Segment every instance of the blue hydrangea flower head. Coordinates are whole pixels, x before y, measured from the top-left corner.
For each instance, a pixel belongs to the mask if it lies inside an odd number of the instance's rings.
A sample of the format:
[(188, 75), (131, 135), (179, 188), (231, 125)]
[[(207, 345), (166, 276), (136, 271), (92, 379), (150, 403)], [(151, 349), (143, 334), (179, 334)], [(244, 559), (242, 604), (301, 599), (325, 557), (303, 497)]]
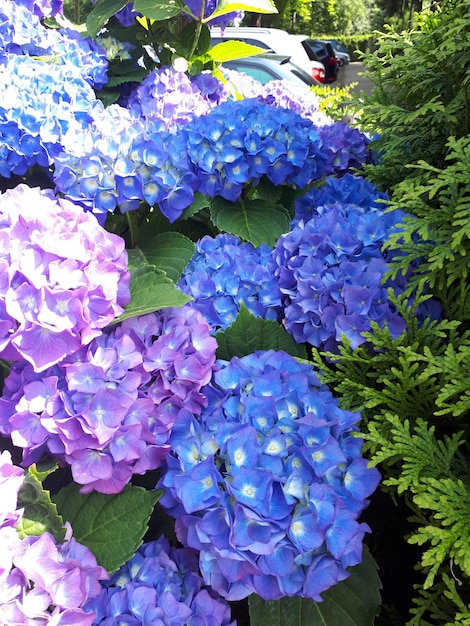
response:
[(353, 204), (361, 207), (366, 210), (374, 208), (383, 212), (387, 209), (388, 194), (377, 189), (371, 182), (364, 178), (347, 172), (342, 176), (328, 176), (320, 187), (310, 189), (304, 194), (295, 199), (295, 216), (291, 226), (296, 226), (300, 220), (307, 221), (316, 213), (316, 208), (329, 204)]
[(346, 568), (361, 561), (362, 539), (369, 528), (357, 519), (379, 481), (378, 470), (369, 467), (360, 454), (361, 442), (356, 437), (359, 414), (341, 410), (333, 396), (311, 367), (280, 351), (260, 351), (242, 358), (234, 358), (229, 362), (219, 361), (219, 369), (205, 390), (209, 404), (197, 418), (188, 412), (174, 427), (170, 441), (172, 449), (157, 487), (165, 491), (159, 503), (175, 518), (178, 540), (199, 552), (199, 564), (203, 577), (220, 594), (230, 600), (239, 600), (255, 592), (267, 600), (296, 595), (318, 600), (327, 588), (348, 576)]
[(401, 279), (384, 284), (384, 276), (389, 268), (387, 257), (382, 254), (381, 248), (388, 234), (403, 217), (403, 213), (399, 211), (387, 213), (373, 206), (364, 208), (355, 204), (343, 204), (335, 203), (314, 207), (312, 217), (306, 222), (301, 221), (277, 241), (271, 260), (271, 270), (277, 278), (283, 297), (284, 322), (287, 329), (299, 343), (306, 342), (321, 349), (336, 351), (343, 334), (350, 340), (352, 349), (365, 342), (363, 332), (371, 330), (371, 321), (377, 322), (381, 327), (387, 326), (395, 338), (405, 329), (405, 322), (388, 301), (387, 286), (392, 286), (398, 294), (403, 287)]
[(174, 548), (163, 536), (156, 540), (143, 544), (129, 561), (113, 574), (109, 580), (103, 582), (100, 596), (94, 598), (87, 603), (86, 610), (93, 611), (96, 615), (93, 626), (101, 624), (157, 624), (161, 626), (184, 626), (193, 624), (199, 626), (236, 626), (231, 620), (229, 604), (203, 582), (198, 569), (197, 553), (188, 548)]
[(197, 242), (195, 254), (185, 269), (178, 284), (179, 288), (194, 298), (190, 305), (201, 313), (215, 332), (225, 328), (234, 322), (242, 302), (254, 315), (268, 319), (280, 321), (280, 312), (281, 296), (276, 280), (268, 269), (268, 263), (272, 250), (264, 244), (256, 247), (231, 234), (220, 234), (215, 237), (206, 236)]

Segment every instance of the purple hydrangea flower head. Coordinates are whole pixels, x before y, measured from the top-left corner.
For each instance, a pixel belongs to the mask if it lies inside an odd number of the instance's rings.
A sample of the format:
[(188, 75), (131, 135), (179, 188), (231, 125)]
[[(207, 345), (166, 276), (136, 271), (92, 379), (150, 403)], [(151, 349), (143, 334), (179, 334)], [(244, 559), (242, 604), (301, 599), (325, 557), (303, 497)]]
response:
[(129, 274), (127, 268), (127, 254), (122, 238), (108, 232), (99, 225), (94, 216), (68, 201), (56, 198), (51, 192), (20, 185), (0, 195), (0, 228), (2, 279), (0, 289), (0, 355), (7, 360), (27, 360), (36, 371), (42, 371), (75, 352), (101, 333), (101, 329), (122, 313), (129, 300)]
[(194, 77), (189, 76), (184, 72), (178, 71), (170, 67), (164, 67), (153, 70), (132, 93), (128, 102), (129, 109), (138, 117), (149, 119), (158, 118), (165, 122), (170, 131), (176, 130), (180, 126), (196, 117), (207, 114), (213, 107), (228, 99), (228, 92), (224, 84), (208, 72), (203, 72)]
[(323, 591), (348, 576), (346, 568), (361, 561), (363, 535), (370, 528), (357, 520), (379, 480), (378, 470), (368, 467), (360, 455), (361, 442), (356, 437), (359, 414), (341, 410), (327, 387), (321, 383), (311, 367), (280, 351), (261, 352), (219, 363), (220, 367), (205, 390), (210, 403), (199, 417), (188, 414), (175, 425), (171, 438), (172, 449), (157, 487), (165, 490), (160, 502), (175, 518), (178, 539), (185, 545), (199, 551), (199, 563), (203, 579), (228, 600), (239, 600), (255, 592), (267, 600), (296, 595), (320, 600)]
[(190, 549), (170, 547), (169, 543), (163, 536), (156, 540), (143, 544), (132, 558), (107, 581), (103, 582), (101, 595), (90, 601), (86, 608), (95, 612), (96, 617), (92, 625), (124, 624), (154, 624), (160, 626), (235, 626), (230, 617), (230, 608), (227, 602), (205, 584), (198, 570), (197, 553)]
[(307, 86), (299, 85), (293, 81), (281, 80), (271, 80), (264, 85), (259, 81), (241, 72), (222, 67), (222, 71), (228, 82), (228, 88), (244, 98), (257, 98), (261, 101), (271, 106), (289, 109), (310, 120), (317, 126), (330, 125), (334, 121), (319, 110), (319, 97)]
[(40, 18), (47, 17), (52, 17), (63, 14), (63, 0), (16, 0), (16, 4), (26, 7), (29, 11)]
[(98, 565), (94, 556), (89, 550), (74, 539), (70, 525), (66, 523), (66, 535), (63, 542), (58, 543), (48, 531), (38, 536), (28, 536), (21, 539), (15, 527), (24, 511), (17, 508), (17, 500), (24, 478), (24, 470), (12, 464), (10, 453), (5, 450), (0, 456), (0, 544), (2, 548), (0, 555), (0, 602), (3, 622), (8, 624), (75, 625), (91, 626), (95, 615), (82, 607), (101, 592), (100, 581), (109, 578), (106, 570)]
[(178, 309), (165, 309), (157, 313), (127, 320), (110, 331), (103, 333), (88, 345), (60, 363), (39, 374), (27, 362), (15, 363), (7, 377), (0, 404), (0, 432), (11, 437), (14, 444), (23, 449), (23, 465), (31, 465), (46, 452), (71, 468), (73, 477), (85, 493), (95, 490), (105, 493), (119, 493), (134, 474), (141, 474), (161, 466), (169, 450), (169, 435), (183, 408), (199, 415), (208, 401), (200, 390), (210, 381), (215, 365), (216, 340), (210, 336), (210, 328), (199, 313), (189, 307)]
[(109, 577), (105, 569), (98, 565), (94, 556), (86, 547), (76, 542), (72, 535), (71, 527), (67, 524), (67, 534), (64, 542), (58, 544), (51, 534), (46, 532), (39, 536), (28, 536), (17, 543), (16, 548), (11, 560), (11, 568), (1, 576), (4, 578), (0, 594), (0, 603), (2, 607), (2, 618), (12, 624), (22, 624), (29, 623), (58, 626), (64, 624), (80, 624), (84, 626), (92, 626), (95, 613), (84, 610), (83, 606), (101, 592), (100, 581)]
[[(400, 223), (404, 213), (399, 212), (385, 213), (376, 207), (364, 208), (354, 204), (328, 204), (315, 207), (314, 215), (306, 222), (301, 221), (288, 233), (280, 237), (275, 247), (271, 261), (271, 270), (278, 280), (279, 287), (283, 295), (284, 322), (287, 329), (299, 343), (307, 342), (316, 347), (335, 351), (344, 334), (350, 340), (352, 349), (365, 342), (362, 332), (371, 330), (371, 321), (377, 322), (380, 327), (388, 326), (393, 336), (397, 338), (405, 328), (405, 322), (389, 302), (384, 277), (389, 268), (386, 257), (381, 252), (382, 244), (395, 225)], [(399, 280), (397, 284), (389, 284), (399, 293), (403, 286)]]
[[(207, 20), (214, 13), (218, 6), (220, 0), (188, 0), (185, 5), (191, 10), (193, 15), (197, 18)], [(223, 29), (231, 24), (238, 26), (241, 22), (244, 16), (244, 11), (234, 11), (232, 12), (217, 16), (207, 22), (209, 26), (218, 26)]]
[(178, 284), (180, 289), (194, 298), (190, 306), (200, 311), (213, 329), (217, 331), (231, 325), (238, 313), (242, 302), (254, 315), (268, 319), (280, 321), (281, 296), (276, 280), (268, 269), (268, 263), (272, 249), (263, 244), (257, 247), (231, 234), (220, 234), (215, 237), (205, 236), (197, 244), (195, 254), (185, 269)]
[(325, 150), (328, 156), (328, 164), (326, 170), (327, 174), (341, 175), (349, 171), (357, 169), (361, 169), (363, 165), (369, 161), (369, 153), (368, 146), (371, 140), (366, 134), (344, 122), (335, 122), (332, 124), (319, 127), (319, 133)]

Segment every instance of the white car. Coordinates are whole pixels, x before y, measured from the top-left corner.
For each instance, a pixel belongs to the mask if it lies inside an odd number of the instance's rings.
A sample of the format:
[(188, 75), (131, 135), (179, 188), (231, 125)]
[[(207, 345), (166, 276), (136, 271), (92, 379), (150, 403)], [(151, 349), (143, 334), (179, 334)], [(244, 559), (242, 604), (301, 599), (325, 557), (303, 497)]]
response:
[(310, 60), (300, 41), (290, 34), (280, 29), (273, 28), (251, 27), (228, 27), (222, 30), (218, 27), (211, 27), (211, 41), (213, 45), (228, 40), (239, 40), (249, 44), (263, 48), (267, 51), (271, 51), (279, 55), (289, 56), (292, 63), (304, 69), (318, 82), (324, 83), (325, 79), (325, 69), (322, 63)]

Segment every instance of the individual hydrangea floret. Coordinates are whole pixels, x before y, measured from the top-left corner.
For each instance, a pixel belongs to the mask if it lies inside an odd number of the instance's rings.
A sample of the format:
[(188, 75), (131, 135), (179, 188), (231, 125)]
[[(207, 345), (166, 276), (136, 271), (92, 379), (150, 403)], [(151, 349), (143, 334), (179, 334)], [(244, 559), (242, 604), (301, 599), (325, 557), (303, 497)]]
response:
[(295, 216), (292, 222), (292, 226), (297, 225), (301, 220), (308, 221), (317, 212), (315, 208), (330, 204), (353, 204), (368, 210), (374, 208), (385, 212), (389, 198), (388, 194), (379, 190), (368, 180), (360, 176), (347, 173), (340, 177), (328, 176), (320, 187), (310, 189), (304, 194), (295, 199)]
[(27, 360), (36, 371), (42, 371), (75, 352), (101, 333), (101, 329), (122, 313), (130, 298), (127, 259), (124, 240), (101, 227), (94, 216), (68, 201), (56, 198), (51, 191), (20, 185), (0, 195), (0, 264), (2, 279), (0, 287), (0, 356), (8, 360)]
[(55, 366), (41, 373), (35, 373), (29, 363), (15, 363), (6, 380), (0, 404), (0, 432), (11, 438), (15, 445), (23, 449), (23, 464), (29, 466), (46, 453), (71, 466), (73, 478), (84, 494), (93, 490), (105, 493), (119, 493), (133, 476), (160, 467), (169, 451), (169, 436), (182, 408), (190, 409), (194, 414), (199, 414), (208, 401), (200, 389), (210, 381), (215, 364), (216, 341), (210, 334), (210, 328), (199, 313), (189, 307), (178, 309), (165, 309), (157, 313), (127, 320), (93, 340), (90, 344)]
[(163, 536), (156, 540), (143, 544), (132, 558), (113, 575), (110, 580), (103, 583), (101, 595), (88, 602), (87, 610), (92, 610), (97, 614), (93, 625), (130, 624), (151, 624), (161, 626), (236, 626), (230, 619), (230, 608), (227, 602), (221, 598), (209, 587), (205, 585), (198, 570), (197, 553), (187, 548), (178, 548), (170, 547), (169, 542)]
[(66, 534), (63, 542), (58, 543), (48, 531), (38, 536), (27, 536), (21, 539), (15, 527), (23, 515), (23, 509), (18, 509), (18, 494), (24, 479), (24, 470), (12, 464), (10, 452), (4, 451), (0, 456), (0, 546), (0, 604), (3, 624), (34, 624), (40, 626), (78, 625), (91, 626), (96, 615), (89, 610), (84, 611), (84, 605), (100, 594), (100, 581), (109, 577), (105, 569), (99, 566), (93, 554), (73, 538), (71, 526), (66, 523)]
[(184, 270), (178, 285), (180, 289), (194, 298), (190, 306), (201, 312), (212, 328), (217, 331), (231, 325), (237, 316), (242, 302), (254, 316), (280, 321), (281, 295), (276, 280), (268, 269), (268, 264), (272, 249), (262, 243), (258, 248), (231, 234), (220, 234), (215, 237), (206, 236), (197, 242), (195, 254)]
[(403, 289), (403, 279), (384, 284), (384, 276), (390, 268), (381, 248), (386, 238), (403, 217), (403, 212), (385, 213), (376, 207), (363, 208), (354, 204), (329, 204), (316, 207), (312, 218), (306, 222), (301, 221), (288, 233), (279, 238), (272, 255), (271, 270), (276, 277), (282, 294), (285, 327), (299, 343), (307, 342), (318, 348), (335, 351), (344, 334), (354, 348), (365, 342), (363, 333), (371, 330), (371, 322), (376, 322), (382, 328), (387, 326), (394, 337), (398, 337), (407, 325), (388, 300), (387, 287), (394, 287), (398, 294)]
[(296, 595), (319, 601), (324, 590), (348, 576), (347, 568), (362, 561), (362, 538), (369, 529), (358, 517), (378, 483), (379, 475), (361, 455), (362, 441), (356, 437), (359, 414), (341, 410), (328, 388), (322, 384), (310, 366), (281, 351), (261, 351), (229, 362), (219, 361), (220, 367), (205, 390), (210, 403), (198, 418), (187, 412), (174, 427), (171, 438), (172, 449), (157, 487), (165, 491), (159, 503), (176, 519), (176, 532), (181, 543), (199, 551), (199, 563), (203, 579), (227, 600), (239, 600), (254, 592), (267, 600)]

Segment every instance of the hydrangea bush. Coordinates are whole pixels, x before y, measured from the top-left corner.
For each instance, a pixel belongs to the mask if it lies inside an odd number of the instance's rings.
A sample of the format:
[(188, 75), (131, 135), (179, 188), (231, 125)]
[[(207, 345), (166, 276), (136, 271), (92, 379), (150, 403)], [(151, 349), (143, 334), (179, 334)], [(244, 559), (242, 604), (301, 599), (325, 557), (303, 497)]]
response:
[(380, 479), (363, 454), (359, 413), (343, 410), (309, 359), (311, 347), (357, 347), (375, 322), (397, 337), (407, 327), (389, 296), (404, 289), (404, 277), (385, 280), (389, 259), (381, 249), (389, 231), (399, 230), (404, 214), (385, 211), (387, 196), (362, 179), (359, 169), (370, 160), (368, 135), (319, 113), (318, 97), (308, 89), (276, 81), (265, 86), (220, 68), (221, 61), (254, 51), (250, 47), (210, 46), (209, 25), (238, 22), (244, 7), (263, 13), (276, 10), (270, 0), (253, 0), (253, 4), (220, 4), (215, 0), (152, 6), (146, 1), (99, 0), (80, 30), (63, 18), (61, 2), (0, 2), (0, 243), (0, 356), (5, 367), (0, 416), (3, 452), (0, 461), (0, 534), (8, 548), (0, 558), (0, 612), (10, 623), (199, 625), (228, 626), (235, 623), (230, 610), (240, 601), (296, 599), (306, 611), (317, 609), (327, 592), (336, 602), (344, 579), (365, 580), (366, 616), (371, 619), (378, 606), (378, 579), (362, 543), (372, 529), (360, 518)]

